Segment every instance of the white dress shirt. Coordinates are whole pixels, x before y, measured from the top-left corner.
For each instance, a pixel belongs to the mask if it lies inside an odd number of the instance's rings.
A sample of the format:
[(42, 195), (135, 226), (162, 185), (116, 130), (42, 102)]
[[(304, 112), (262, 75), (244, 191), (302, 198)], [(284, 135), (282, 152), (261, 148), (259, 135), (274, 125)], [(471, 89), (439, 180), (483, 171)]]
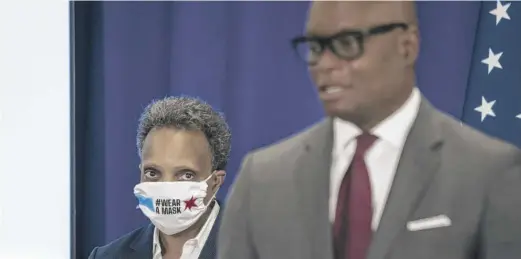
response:
[[(212, 210), (205, 223), (195, 238), (187, 240), (183, 246), (182, 254), (180, 259), (198, 259), (198, 258), (211, 231), (218, 215), (220, 208), (216, 201)], [(159, 238), (159, 233), (157, 228), (155, 228), (153, 238), (153, 259), (162, 259), (162, 252), (160, 243)]]
[[(365, 160), (370, 178), (372, 194), (373, 215), (372, 222), (372, 229), (375, 231), (377, 229), (394, 177), (406, 138), (418, 113), (421, 99), (420, 93), (418, 89), (414, 88), (407, 101), (395, 112), (371, 130), (372, 134), (378, 137), (378, 138), (366, 154)], [(329, 220), (334, 223), (337, 202), (339, 190), (344, 176), (353, 157), (356, 147), (356, 137), (362, 133), (361, 129), (349, 122), (335, 118), (333, 124), (334, 138), (332, 154), (332, 161), (330, 177)]]

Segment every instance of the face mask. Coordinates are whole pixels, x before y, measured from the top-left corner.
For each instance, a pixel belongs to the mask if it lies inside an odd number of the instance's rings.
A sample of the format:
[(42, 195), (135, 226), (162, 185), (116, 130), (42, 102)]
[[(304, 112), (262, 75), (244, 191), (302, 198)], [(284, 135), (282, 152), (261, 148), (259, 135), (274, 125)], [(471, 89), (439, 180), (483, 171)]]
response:
[[(141, 210), (151, 221), (157, 228), (167, 235), (171, 235), (176, 234), (185, 230), (191, 226), (201, 217), (208, 207), (203, 201), (207, 194), (207, 181), (214, 174), (211, 174), (208, 178), (200, 182), (181, 181), (171, 182), (145, 182), (137, 184), (134, 188), (134, 194), (139, 202), (138, 206)], [(216, 196), (214, 194), (212, 199)]]

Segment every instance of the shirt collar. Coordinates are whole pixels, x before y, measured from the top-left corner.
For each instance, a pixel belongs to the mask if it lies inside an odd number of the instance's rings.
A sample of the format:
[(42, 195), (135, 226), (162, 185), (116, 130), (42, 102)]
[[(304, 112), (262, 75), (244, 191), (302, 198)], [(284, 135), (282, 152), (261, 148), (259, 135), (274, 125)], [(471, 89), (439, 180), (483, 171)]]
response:
[[(406, 101), (400, 108), (381, 122), (371, 130), (371, 133), (380, 139), (389, 143), (397, 148), (401, 148), (404, 144), (409, 131), (418, 113), (421, 100), (421, 96), (419, 90), (415, 87)], [(334, 122), (334, 153), (342, 152), (347, 145), (359, 135), (362, 133), (362, 130), (352, 123), (335, 117)]]
[[(204, 246), (214, 224), (220, 209), (219, 204), (215, 201), (211, 212), (202, 228), (194, 238), (187, 240), (187, 242), (193, 242), (198, 247)], [(159, 230), (155, 227), (153, 237), (153, 255), (160, 254), (162, 253), (161, 246), (159, 239)]]

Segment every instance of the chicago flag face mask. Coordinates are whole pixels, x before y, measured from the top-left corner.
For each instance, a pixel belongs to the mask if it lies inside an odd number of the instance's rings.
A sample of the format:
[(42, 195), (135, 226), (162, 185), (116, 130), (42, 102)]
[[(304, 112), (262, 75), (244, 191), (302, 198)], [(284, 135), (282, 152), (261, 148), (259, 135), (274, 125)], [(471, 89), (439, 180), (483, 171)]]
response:
[[(206, 211), (208, 206), (203, 201), (207, 194), (207, 181), (214, 174), (211, 174), (208, 178), (200, 182), (181, 181), (171, 182), (145, 182), (137, 184), (134, 188), (134, 194), (139, 202), (138, 206), (144, 214), (151, 220), (152, 224), (165, 234), (170, 235), (176, 234), (185, 230), (194, 224)], [(214, 194), (212, 199), (216, 196)]]

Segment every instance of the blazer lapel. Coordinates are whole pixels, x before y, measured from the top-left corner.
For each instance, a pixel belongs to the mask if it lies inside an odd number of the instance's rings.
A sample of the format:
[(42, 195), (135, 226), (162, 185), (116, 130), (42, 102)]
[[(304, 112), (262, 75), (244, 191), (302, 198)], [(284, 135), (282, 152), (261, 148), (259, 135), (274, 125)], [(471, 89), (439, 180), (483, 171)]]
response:
[(130, 249), (127, 254), (122, 258), (126, 259), (151, 259), (153, 255), (152, 252), (152, 248), (154, 228), (153, 224), (149, 224), (133, 241), (130, 245)]
[[(154, 226), (150, 223), (147, 227), (142, 230), (130, 244), (130, 250), (121, 259), (152, 259)], [(219, 213), (208, 237), (200, 254), (199, 259), (212, 259), (216, 258), (216, 246), (219, 227), (220, 225), (221, 213)], [(220, 202), (217, 203), (221, 206), (220, 211), (222, 211), (223, 207)]]
[(310, 130), (309, 134), (305, 140), (294, 172), (297, 184), (299, 200), (298, 198), (300, 212), (299, 217), (302, 218), (305, 228), (309, 230), (307, 237), (311, 239), (309, 243), (312, 253), (308, 258), (332, 258), (333, 254), (332, 249), (332, 236), (331, 226), (328, 219), (329, 199), (329, 175), (333, 137), (332, 128), (332, 119), (326, 119)]
[(221, 214), (224, 209), (224, 208), (221, 203), (217, 203), (220, 205), (220, 210), (212, 228), (200, 254), (199, 259), (213, 259), (217, 257), (216, 246), (217, 248), (217, 239), (220, 225), (221, 215)]
[(389, 196), (378, 228), (372, 242), (369, 252), (368, 259), (383, 259), (389, 251), (393, 241), (405, 227), (408, 218), (421, 200), (433, 176), (439, 167), (440, 157), (440, 150), (442, 143), (440, 124), (436, 120), (436, 116), (434, 108), (423, 97), (417, 117), (406, 140)]

